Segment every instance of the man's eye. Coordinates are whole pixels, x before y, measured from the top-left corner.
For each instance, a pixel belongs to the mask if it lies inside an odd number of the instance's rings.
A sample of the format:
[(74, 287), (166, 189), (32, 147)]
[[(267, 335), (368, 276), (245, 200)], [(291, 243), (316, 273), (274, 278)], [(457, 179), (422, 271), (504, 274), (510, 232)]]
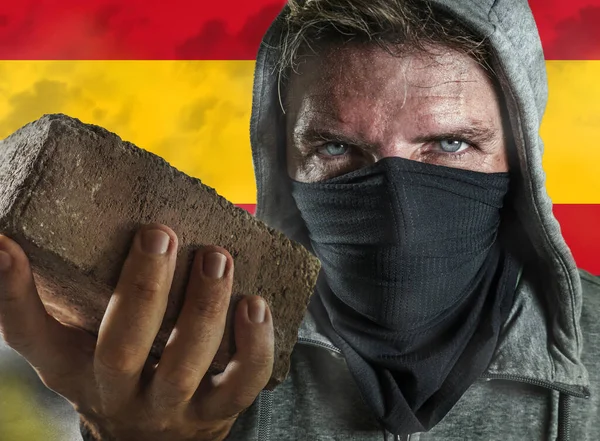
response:
[(469, 147), (468, 143), (458, 140), (449, 139), (447, 140), (442, 140), (438, 142), (442, 150), (447, 153), (457, 153)]
[(347, 145), (340, 143), (328, 143), (318, 148), (318, 153), (327, 156), (341, 156), (348, 152), (349, 148)]

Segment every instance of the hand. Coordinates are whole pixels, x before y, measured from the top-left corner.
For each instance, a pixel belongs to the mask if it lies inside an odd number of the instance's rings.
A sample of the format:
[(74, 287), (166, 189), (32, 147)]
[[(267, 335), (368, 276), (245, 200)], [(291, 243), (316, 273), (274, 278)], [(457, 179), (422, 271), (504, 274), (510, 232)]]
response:
[(241, 300), (235, 312), (235, 339), (237, 351), (224, 372), (214, 376), (206, 374), (222, 339), (230, 299), (233, 274), (233, 260), (226, 250), (216, 247), (206, 247), (196, 254), (187, 288), (184, 305), (159, 363), (154, 366), (147, 361), (150, 349), (164, 315), (176, 260), (177, 238), (172, 229), (159, 225), (143, 227), (137, 234), (101, 324), (97, 340), (87, 332), (60, 323), (47, 313), (37, 292), (28, 259), (22, 249), (12, 240), (0, 234), (0, 333), (9, 345), (26, 358), (46, 385), (69, 400), (88, 423), (103, 439), (122, 440), (217, 441), (226, 437), (240, 412), (249, 407), (270, 378), (273, 364), (273, 330), (271, 312), (261, 298), (248, 296)]

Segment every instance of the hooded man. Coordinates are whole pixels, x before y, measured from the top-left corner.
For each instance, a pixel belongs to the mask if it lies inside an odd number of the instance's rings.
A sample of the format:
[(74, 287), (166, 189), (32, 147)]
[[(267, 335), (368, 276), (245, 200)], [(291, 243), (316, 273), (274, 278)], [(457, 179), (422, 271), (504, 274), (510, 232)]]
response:
[[(24, 316), (39, 307), (25, 257), (14, 243), (3, 237), (5, 301), (0, 323), (9, 343), (34, 365), (46, 383), (73, 402), (83, 416), (84, 439), (131, 440), (413, 440), (600, 439), (599, 375), (600, 329), (593, 312), (600, 310), (600, 282), (589, 274), (578, 271), (553, 216), (544, 184), (539, 127), (546, 103), (547, 87), (544, 58), (535, 25), (526, 0), (291, 0), (268, 31), (257, 57), (251, 135), (258, 194), (257, 217), (313, 250), (324, 266), (296, 346), (288, 379), (274, 391), (258, 392), (266, 383), (272, 358), (272, 327), (268, 309), (253, 296), (236, 310), (237, 356), (222, 377), (204, 376), (219, 343), (230, 286), (232, 262), (225, 250), (212, 246), (197, 255), (186, 304), (162, 360), (152, 373), (143, 372), (144, 361), (162, 316), (177, 239), (165, 226), (144, 227), (134, 244), (96, 343), (79, 334), (58, 340), (68, 331), (45, 327), (46, 343), (42, 348), (40, 326)], [(70, 345), (88, 349), (77, 352), (82, 367), (67, 386), (66, 373), (52, 357)]]

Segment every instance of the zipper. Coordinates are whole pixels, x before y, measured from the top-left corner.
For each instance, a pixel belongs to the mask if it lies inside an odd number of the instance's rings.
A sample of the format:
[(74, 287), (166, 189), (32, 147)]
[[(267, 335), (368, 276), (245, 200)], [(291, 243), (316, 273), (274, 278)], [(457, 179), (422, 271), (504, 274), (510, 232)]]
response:
[(260, 393), (259, 404), (258, 424), (257, 439), (259, 441), (270, 441), (271, 419), (272, 415), (273, 401), (273, 391), (269, 390), (264, 390)]
[[(532, 379), (515, 375), (505, 374), (483, 374), (480, 378), (487, 380), (501, 380), (514, 381), (533, 385), (553, 390), (576, 397), (589, 399), (591, 395), (589, 389), (566, 386), (555, 384), (547, 381)], [(303, 337), (299, 337), (297, 342), (305, 344), (330, 350), (341, 355), (341, 350), (331, 344), (326, 343), (313, 339)]]
[(570, 441), (570, 413), (571, 415), (570, 407), (572, 396), (563, 394), (559, 398), (559, 414), (557, 432), (557, 441)]
[(342, 351), (340, 349), (331, 344), (325, 343), (314, 339), (302, 337), (298, 337), (298, 343), (306, 344), (309, 345), (326, 349), (334, 352), (341, 355)]
[(558, 385), (550, 382), (507, 374), (484, 374), (481, 378), (488, 380), (501, 380), (514, 381), (533, 385), (557, 391), (561, 393), (581, 398), (589, 399), (591, 395), (589, 390), (586, 388), (581, 388), (581, 389), (574, 387)]

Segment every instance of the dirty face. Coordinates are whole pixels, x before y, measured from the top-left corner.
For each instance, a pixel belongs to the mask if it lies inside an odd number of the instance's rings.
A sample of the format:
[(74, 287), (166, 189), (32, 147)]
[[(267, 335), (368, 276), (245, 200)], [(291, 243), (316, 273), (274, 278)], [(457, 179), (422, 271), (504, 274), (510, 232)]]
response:
[(439, 165), (488, 173), (509, 171), (500, 101), (493, 83), (479, 64), (469, 56), (441, 47), (434, 48), (434, 54), (409, 53), (401, 57), (393, 56), (379, 48), (353, 45), (329, 50), (307, 58), (290, 78), (286, 97), (287, 163), (289, 176), (300, 182), (317, 182), (367, 166), (387, 157), (397, 157)]

